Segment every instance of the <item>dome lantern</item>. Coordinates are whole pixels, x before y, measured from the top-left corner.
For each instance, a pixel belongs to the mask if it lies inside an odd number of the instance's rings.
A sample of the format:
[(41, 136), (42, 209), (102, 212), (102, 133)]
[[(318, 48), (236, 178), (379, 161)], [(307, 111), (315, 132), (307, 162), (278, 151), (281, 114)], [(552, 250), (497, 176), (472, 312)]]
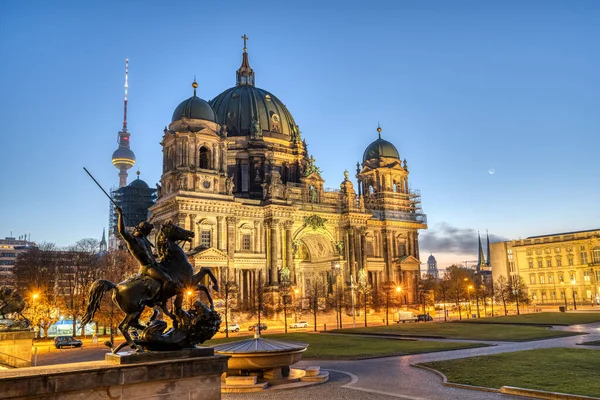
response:
[(243, 56), (242, 63), (240, 67), (236, 72), (236, 85), (247, 85), (254, 86), (255, 80), (255, 76), (253, 71), (249, 64), (247, 51), (246, 42), (249, 39), (245, 34), (241, 37), (244, 41)]

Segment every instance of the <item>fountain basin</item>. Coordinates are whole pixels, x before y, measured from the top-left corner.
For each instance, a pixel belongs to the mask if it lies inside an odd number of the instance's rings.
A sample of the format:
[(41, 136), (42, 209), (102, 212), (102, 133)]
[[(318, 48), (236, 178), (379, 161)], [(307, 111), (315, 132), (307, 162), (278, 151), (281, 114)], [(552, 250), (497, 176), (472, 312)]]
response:
[(284, 368), (284, 373), (289, 370), (289, 366), (294, 364), (300, 360), (304, 351), (306, 351), (308, 344), (304, 343), (260, 338), (255, 338), (214, 346), (215, 353), (230, 356), (228, 363), (228, 375), (241, 375), (247, 372), (254, 372)]

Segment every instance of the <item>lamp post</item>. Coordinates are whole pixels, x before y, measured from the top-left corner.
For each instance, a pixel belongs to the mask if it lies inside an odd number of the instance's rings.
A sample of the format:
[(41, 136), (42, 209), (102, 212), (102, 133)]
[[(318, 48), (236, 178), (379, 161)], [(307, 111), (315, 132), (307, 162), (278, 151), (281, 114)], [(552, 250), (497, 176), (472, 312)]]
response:
[[(33, 293), (32, 297), (33, 301), (32, 300), (32, 305), (34, 320), (37, 319), (36, 307), (36, 301), (39, 296), (39, 294), (37, 293)], [(39, 338), (39, 330), (38, 333), (36, 334)]]
[(572, 288), (572, 293), (574, 306), (574, 310), (577, 310), (576, 299), (575, 291), (574, 289), (574, 285), (576, 282), (574, 278), (571, 280)]
[(470, 285), (468, 287), (468, 297), (469, 313), (467, 317), (468, 320), (471, 316), (471, 304), (470, 291), (473, 287), (474, 286)]
[(566, 312), (568, 308), (566, 296), (566, 290), (564, 285), (564, 281), (561, 281), (560, 283), (563, 290), (563, 296), (565, 304), (565, 310)]
[[(298, 309), (300, 309), (301, 308), (301, 304), (299, 298), (298, 300), (299, 289), (294, 289), (294, 293), (296, 298), (298, 301)], [(298, 310), (294, 313), (295, 324), (296, 323), (298, 322), (297, 319)]]
[(351, 298), (352, 311), (353, 323), (353, 328), (356, 328), (355, 307), (355, 300), (354, 296), (355, 296), (354, 292), (355, 286), (353, 281), (353, 277), (351, 274), (350, 278)]
[(336, 261), (333, 265), (333, 277), (335, 285), (336, 308), (336, 328), (341, 329), (342, 326), (341, 321), (341, 315), (339, 301), (340, 294), (339, 287), (339, 278), (338, 280), (340, 269), (340, 263)]

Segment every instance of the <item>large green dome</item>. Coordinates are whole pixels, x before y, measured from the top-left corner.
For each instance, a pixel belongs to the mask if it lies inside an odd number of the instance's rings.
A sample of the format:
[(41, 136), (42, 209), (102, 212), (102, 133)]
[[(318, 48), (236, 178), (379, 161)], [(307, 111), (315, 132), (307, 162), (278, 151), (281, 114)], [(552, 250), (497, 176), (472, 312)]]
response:
[(229, 136), (250, 136), (256, 129), (257, 120), (264, 136), (276, 137), (284, 135), (290, 137), (297, 129), (295, 122), (291, 114), (283, 103), (275, 96), (267, 91), (251, 85), (238, 85), (224, 91), (209, 102), (216, 113), (216, 122), (220, 124), (226, 124)]
[(224, 91), (209, 102), (216, 113), (216, 122), (222, 125), (227, 125), (227, 133), (231, 136), (263, 136), (283, 139), (293, 136), (298, 133), (298, 128), (292, 116), (286, 107), (277, 97), (265, 90), (255, 87), (255, 75), (248, 61), (248, 54), (244, 46), (242, 64), (236, 72), (236, 86)]
[(363, 162), (372, 159), (377, 159), (381, 157), (384, 157), (400, 159), (399, 153), (395, 146), (391, 143), (378, 137), (379, 138), (370, 144), (366, 149), (363, 156)]

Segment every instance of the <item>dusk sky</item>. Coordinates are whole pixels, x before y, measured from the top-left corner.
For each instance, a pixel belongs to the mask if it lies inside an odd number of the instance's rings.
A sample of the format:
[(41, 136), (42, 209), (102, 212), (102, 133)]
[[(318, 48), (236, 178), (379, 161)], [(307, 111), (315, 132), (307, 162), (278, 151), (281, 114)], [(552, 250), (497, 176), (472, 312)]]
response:
[(128, 173), (131, 181), (139, 167), (141, 178), (153, 188), (162, 171), (161, 135), (177, 104), (192, 95), (191, 83), (196, 75), (199, 97), (209, 100), (235, 84), (235, 72), (241, 62), (243, 33), (248, 35), (249, 62), (256, 74), (256, 85), (276, 95), (290, 110), (329, 188), (339, 188), (345, 168), (353, 175), (367, 145), (377, 138), (377, 123), (381, 124), (383, 138), (393, 143), (408, 163), (410, 187), (421, 191), (423, 211), (427, 214), (429, 229), (420, 234), (421, 262), (432, 252), (443, 267), (452, 262), (477, 259), (477, 231), (488, 230), (494, 240), (600, 228), (600, 164), (598, 160), (600, 111), (600, 2), (596, 1), (471, 1), (296, 1), (224, 1), (220, 2), (138, 1), (0, 1), (0, 110), (4, 151), (0, 160), (0, 237), (30, 234), (33, 241), (68, 245), (87, 237), (99, 238), (108, 223), (109, 202), (81, 168), (86, 166), (106, 189), (118, 186), (118, 171), (110, 162), (122, 121), (125, 58), (129, 58), (129, 103), (128, 126), (137, 163)]

